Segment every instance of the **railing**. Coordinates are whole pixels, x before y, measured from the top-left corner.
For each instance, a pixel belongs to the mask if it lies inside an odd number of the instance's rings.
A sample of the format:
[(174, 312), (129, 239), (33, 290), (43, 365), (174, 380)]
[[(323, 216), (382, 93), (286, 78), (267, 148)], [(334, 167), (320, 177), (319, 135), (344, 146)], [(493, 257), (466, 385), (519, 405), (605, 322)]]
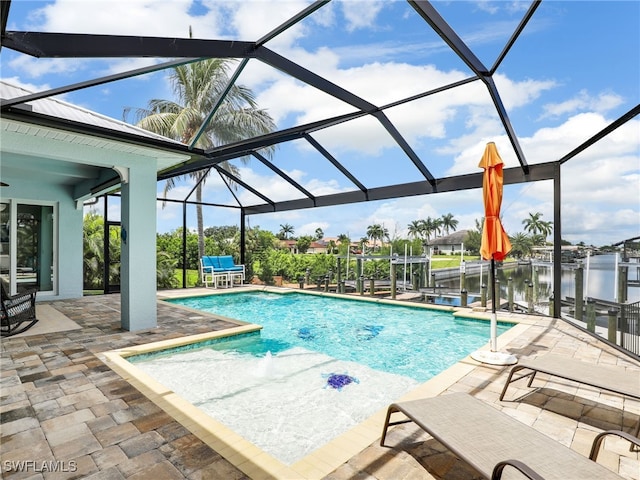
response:
[(620, 313), (618, 319), (618, 328), (620, 335), (620, 346), (625, 349), (637, 355), (640, 355), (640, 302), (637, 302), (629, 304), (620, 304)]

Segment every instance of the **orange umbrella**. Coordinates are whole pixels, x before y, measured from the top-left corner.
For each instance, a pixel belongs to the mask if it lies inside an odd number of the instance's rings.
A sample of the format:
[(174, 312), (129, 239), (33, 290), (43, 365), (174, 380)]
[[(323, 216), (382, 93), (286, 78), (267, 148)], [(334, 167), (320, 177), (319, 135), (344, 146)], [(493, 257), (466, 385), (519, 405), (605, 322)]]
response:
[(480, 252), (484, 260), (503, 260), (511, 250), (511, 245), (508, 237), (501, 223), (500, 214), (503, 192), (503, 162), (494, 143), (490, 141), (486, 146), (483, 156), (478, 166), (484, 169), (483, 180), (483, 197), (485, 214)]
[[(497, 329), (496, 302), (495, 275), (495, 260), (502, 261), (511, 250), (511, 245), (508, 237), (501, 223), (500, 214), (503, 192), (503, 163), (493, 142), (489, 142), (486, 146), (485, 151), (478, 167), (484, 168), (483, 181), (483, 198), (485, 210), (485, 217), (483, 226), (481, 247), (480, 252), (483, 259), (491, 261), (492, 301), (491, 332), (490, 347), (492, 353), (497, 351)], [(503, 364), (514, 363), (516, 357), (508, 356), (497, 360), (493, 359), (489, 363)]]

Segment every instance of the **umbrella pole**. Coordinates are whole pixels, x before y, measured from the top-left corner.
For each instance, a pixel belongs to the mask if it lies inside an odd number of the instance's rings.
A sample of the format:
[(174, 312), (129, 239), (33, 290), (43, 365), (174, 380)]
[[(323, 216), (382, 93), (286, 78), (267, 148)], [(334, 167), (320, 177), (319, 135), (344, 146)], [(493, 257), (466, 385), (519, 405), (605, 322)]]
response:
[(492, 352), (497, 352), (497, 325), (496, 302), (496, 296), (495, 265), (495, 261), (492, 255), (490, 266), (491, 264), (492, 300), (492, 309), (490, 329), (490, 348)]

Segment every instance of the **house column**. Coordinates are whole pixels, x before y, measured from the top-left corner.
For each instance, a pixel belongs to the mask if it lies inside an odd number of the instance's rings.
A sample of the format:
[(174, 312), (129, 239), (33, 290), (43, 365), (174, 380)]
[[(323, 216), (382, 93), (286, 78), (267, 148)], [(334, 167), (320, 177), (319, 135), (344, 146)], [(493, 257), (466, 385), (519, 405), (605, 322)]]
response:
[(131, 166), (128, 170), (128, 182), (122, 184), (121, 215), (121, 324), (123, 329), (133, 331), (157, 327), (156, 270), (156, 201), (157, 175), (155, 161), (146, 164)]

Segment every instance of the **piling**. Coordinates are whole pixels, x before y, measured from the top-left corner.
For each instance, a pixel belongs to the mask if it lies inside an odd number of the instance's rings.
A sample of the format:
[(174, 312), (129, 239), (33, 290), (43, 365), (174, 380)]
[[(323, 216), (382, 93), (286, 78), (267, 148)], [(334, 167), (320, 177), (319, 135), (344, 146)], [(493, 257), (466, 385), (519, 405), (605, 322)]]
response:
[(376, 278), (372, 277), (370, 279), (370, 296), (374, 296), (375, 294), (375, 279)]
[(578, 266), (575, 271), (575, 307), (574, 318), (582, 322), (583, 318), (584, 300), (583, 295), (584, 285), (583, 274), (583, 270), (582, 266)]
[(486, 308), (487, 304), (487, 285), (483, 283), (481, 286), (481, 306), (484, 308)]
[(467, 307), (468, 299), (468, 293), (466, 289), (462, 289), (464, 290), (461, 290), (461, 306), (463, 307)]
[(618, 310), (614, 308), (608, 310), (608, 340), (613, 343), (617, 343), (617, 316)]
[(628, 266), (618, 266), (618, 283), (617, 287), (618, 291), (618, 303), (626, 303), (628, 299), (627, 295), (628, 295)]
[(512, 277), (508, 277), (508, 307), (510, 312), (514, 312), (514, 292), (513, 279)]
[(587, 330), (591, 332), (595, 332), (596, 317), (595, 304), (595, 300), (589, 296), (587, 299)]
[(533, 288), (533, 283), (529, 282), (527, 286), (527, 290), (526, 295), (528, 307), (528, 313), (533, 314), (534, 312)]
[(397, 266), (394, 262), (391, 265), (391, 298), (395, 300), (396, 299), (397, 285)]

